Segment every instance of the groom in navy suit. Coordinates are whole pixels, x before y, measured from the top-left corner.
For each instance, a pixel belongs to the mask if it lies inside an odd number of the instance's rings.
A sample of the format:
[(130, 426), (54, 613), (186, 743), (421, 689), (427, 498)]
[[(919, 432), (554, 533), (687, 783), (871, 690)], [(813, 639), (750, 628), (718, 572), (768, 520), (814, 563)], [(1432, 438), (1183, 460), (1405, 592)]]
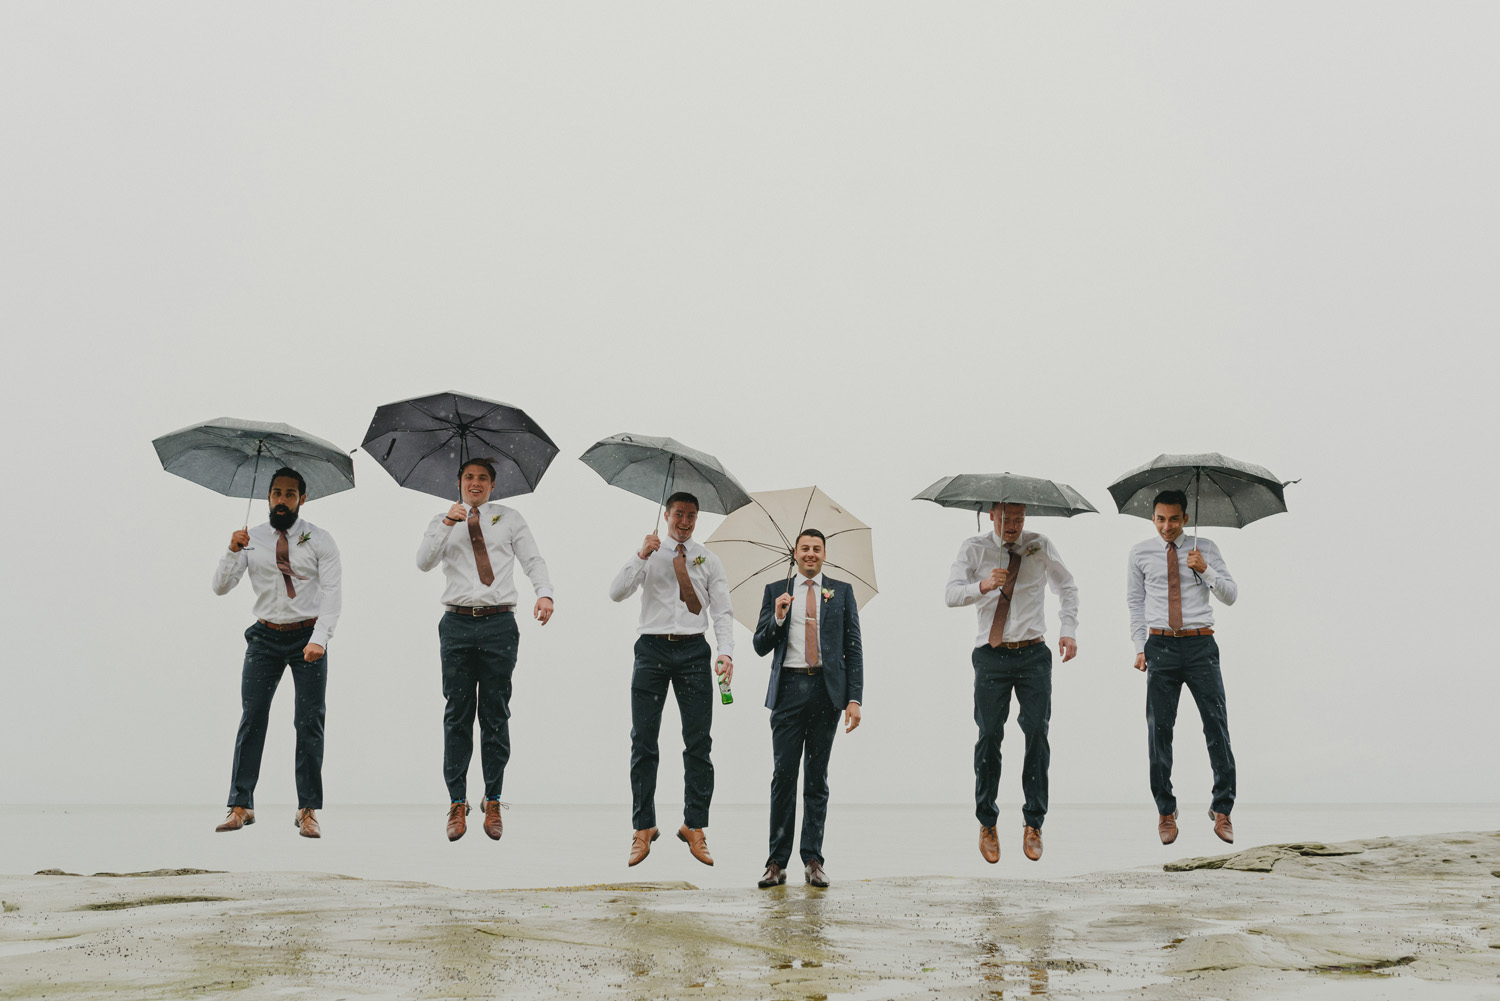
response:
[(844, 714), (846, 734), (860, 724), (863, 681), (863, 663), (857, 603), (851, 585), (823, 576), (826, 539), (817, 529), (804, 529), (797, 539), (793, 556), (798, 573), (788, 580), (767, 585), (753, 642), (755, 651), (762, 656), (774, 652), (765, 707), (771, 709), (774, 766), (771, 790), (770, 853), (760, 888), (784, 884), (793, 841), (799, 761), (805, 758), (803, 781), (804, 810), (800, 849), (808, 886), (828, 887), (821, 850), (828, 802), (827, 770), (840, 713)]

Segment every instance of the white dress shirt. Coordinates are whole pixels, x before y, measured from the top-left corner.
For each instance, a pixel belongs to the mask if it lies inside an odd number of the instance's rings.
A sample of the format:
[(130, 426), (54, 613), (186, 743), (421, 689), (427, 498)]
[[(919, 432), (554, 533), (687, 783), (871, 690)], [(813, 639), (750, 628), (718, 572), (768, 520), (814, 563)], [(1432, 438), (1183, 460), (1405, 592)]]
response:
[[(1127, 571), (1127, 603), (1129, 608), (1132, 638), (1137, 653), (1143, 653), (1150, 628), (1169, 629), (1167, 543), (1157, 535), (1134, 546), (1129, 555)], [(1237, 598), (1237, 585), (1227, 570), (1217, 546), (1207, 538), (1197, 538), (1197, 547), (1205, 559), (1207, 569), (1196, 575), (1187, 566), (1187, 557), (1194, 545), (1191, 536), (1184, 532), (1176, 538), (1183, 629), (1210, 628), (1214, 622), (1209, 593), (1226, 605), (1232, 605)]]
[(688, 576), (702, 607), (697, 614), (692, 613), (681, 599), (679, 586), (673, 562), (679, 542), (669, 537), (644, 561), (634, 553), (610, 584), (609, 595), (614, 602), (622, 601), (640, 588), (642, 596), (638, 634), (702, 635), (708, 631), (711, 615), (718, 655), (733, 658), (733, 611), (727, 577), (718, 557), (695, 540), (689, 539), (685, 543)]
[[(446, 584), (440, 600), (444, 605), (489, 606), (517, 603), (518, 593), (513, 577), (515, 563), (519, 561), (538, 598), (553, 596), (547, 568), (525, 520), (518, 511), (491, 501), (479, 507), (479, 523), (494, 578), (488, 587), (481, 581), (467, 521), (459, 521), (451, 526), (444, 524), (445, 512), (434, 517), (422, 539), (417, 552), (416, 566), (425, 573), (442, 563)], [(465, 504), (466, 515), (473, 508)]]
[[(817, 633), (820, 645), (822, 636), (821, 627), (824, 602), (822, 595), (823, 579), (821, 572), (810, 579), (799, 573), (793, 578), (791, 591), (793, 600), (788, 610), (792, 625), (788, 630), (787, 649), (782, 663), (784, 667), (805, 668), (809, 666), (806, 657), (806, 619), (807, 591), (810, 583), (814, 589), (816, 616), (819, 628)], [(776, 620), (779, 627), (787, 619), (783, 617)]]
[(211, 584), (214, 594), (223, 595), (234, 589), (248, 568), (251, 584), (256, 594), (253, 612), (256, 618), (279, 624), (317, 618), (310, 642), (326, 648), (334, 633), (341, 611), (341, 561), (338, 549), (330, 534), (300, 517), (287, 532), (289, 562), (294, 572), (308, 579), (291, 578), (295, 597), (287, 597), (283, 577), (276, 563), (277, 533), (268, 522), (249, 528), (250, 547), (237, 552), (226, 552), (217, 565)]
[[(1043, 637), (1046, 631), (1044, 603), (1045, 587), (1049, 587), (1059, 598), (1060, 636), (1076, 637), (1078, 602), (1077, 587), (1054, 545), (1046, 537), (1034, 532), (1023, 531), (1016, 542), (1017, 551), (1022, 557), (1016, 578), (1002, 636), (1002, 642), (1021, 642)], [(1010, 557), (998, 535), (991, 531), (964, 541), (951, 568), (945, 594), (948, 607), (978, 606), (978, 632), (975, 647), (988, 645), (996, 608), (1000, 599), (1000, 588), (981, 594), (980, 582), (988, 578), (993, 569), (1008, 569)]]

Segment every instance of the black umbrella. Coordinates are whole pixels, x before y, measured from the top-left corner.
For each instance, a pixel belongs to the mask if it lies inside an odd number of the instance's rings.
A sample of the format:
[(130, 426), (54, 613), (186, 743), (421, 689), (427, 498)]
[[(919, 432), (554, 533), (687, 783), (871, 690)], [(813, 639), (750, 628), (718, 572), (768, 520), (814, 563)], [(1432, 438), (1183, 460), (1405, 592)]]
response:
[(1153, 516), (1153, 499), (1161, 491), (1170, 489), (1182, 491), (1190, 497), (1195, 547), (1198, 526), (1241, 527), (1267, 516), (1287, 512), (1283, 488), (1300, 480), (1281, 481), (1266, 468), (1213, 453), (1164, 454), (1118, 477), (1108, 488), (1120, 512), (1150, 520)]
[(496, 482), (492, 497), (496, 499), (532, 492), (559, 449), (553, 441), (522, 409), (501, 402), (449, 392), (387, 404), (376, 409), (362, 446), (400, 485), (449, 500), (456, 496), (460, 464), (474, 458), (488, 458), (496, 467)]

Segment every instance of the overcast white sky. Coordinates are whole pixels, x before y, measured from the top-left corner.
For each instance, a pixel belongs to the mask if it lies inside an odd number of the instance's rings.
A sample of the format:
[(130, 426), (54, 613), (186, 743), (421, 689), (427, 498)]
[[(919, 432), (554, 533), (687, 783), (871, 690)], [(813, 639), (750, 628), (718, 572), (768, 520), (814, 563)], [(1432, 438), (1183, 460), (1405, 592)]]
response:
[[(652, 522), (652, 504), (610, 488), (575, 459), (595, 439), (621, 431), (671, 435), (720, 457), (751, 491), (817, 484), (873, 527), (881, 592), (865, 610), (866, 725), (835, 746), (832, 795), (846, 802), (967, 802), (972, 786), (971, 611), (943, 606), (944, 575), (974, 517), (907, 499), (943, 474), (1007, 470), (1068, 481), (1108, 513), (1107, 482), (1163, 451), (1220, 450), (1294, 479), (1287, 516), (1213, 533), (1241, 587), (1240, 603), (1217, 613), (1243, 809), (1257, 801), (1495, 801), (1500, 687), (1492, 636), (1496, 291), (1500, 9), (1491, 4), (773, 4), (209, 5), (8, 3), (0, 17), (0, 399), (4, 429), (0, 802), (199, 802), (216, 809), (226, 796), (250, 588), (215, 598), (207, 582), (244, 505), (162, 472), (149, 442), (162, 432), (221, 415), (284, 421), (353, 448), (378, 404), (437, 390), (469, 391), (524, 406), (563, 449), (535, 494), (512, 501), (533, 525), (559, 593), (552, 624), (523, 623), (505, 798), (518, 802), (628, 802), (628, 687), (637, 603), (611, 604), (605, 586)], [(345, 614), (329, 654), (326, 803), (442, 801), (438, 575), (416, 572), (412, 556), (438, 500), (402, 489), (360, 452), (357, 488), (306, 508), (345, 553)], [(1052, 801), (1137, 803), (1148, 813), (1142, 676), (1132, 670), (1123, 587), (1125, 553), (1148, 523), (1110, 514), (1030, 523), (1056, 540), (1081, 586), (1080, 658), (1054, 670)], [(719, 802), (760, 802), (770, 780), (765, 671), (740, 629), (736, 702), (714, 720)], [(277, 701), (258, 798), (293, 800), (290, 678)], [(1177, 791), (1191, 805), (1211, 784), (1195, 713), (1186, 699), (1178, 731)], [(662, 802), (681, 788), (675, 710), (663, 735)], [(1017, 801), (1020, 735), (1011, 730), (1002, 798)], [(793, 426), (811, 407), (817, 433)]]

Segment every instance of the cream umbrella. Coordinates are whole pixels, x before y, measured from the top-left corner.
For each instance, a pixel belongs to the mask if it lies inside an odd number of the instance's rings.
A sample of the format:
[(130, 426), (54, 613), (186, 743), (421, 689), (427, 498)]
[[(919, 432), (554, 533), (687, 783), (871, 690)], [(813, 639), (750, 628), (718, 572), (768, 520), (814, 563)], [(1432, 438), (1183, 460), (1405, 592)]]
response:
[(863, 608), (877, 592), (870, 528), (815, 486), (750, 494), (751, 503), (731, 512), (705, 543), (721, 560), (729, 582), (735, 619), (753, 631), (756, 627), (766, 584), (779, 581), (789, 584), (794, 573), (793, 552), (798, 534), (807, 527), (822, 531), (826, 541), (825, 574), (852, 585), (858, 607)]

